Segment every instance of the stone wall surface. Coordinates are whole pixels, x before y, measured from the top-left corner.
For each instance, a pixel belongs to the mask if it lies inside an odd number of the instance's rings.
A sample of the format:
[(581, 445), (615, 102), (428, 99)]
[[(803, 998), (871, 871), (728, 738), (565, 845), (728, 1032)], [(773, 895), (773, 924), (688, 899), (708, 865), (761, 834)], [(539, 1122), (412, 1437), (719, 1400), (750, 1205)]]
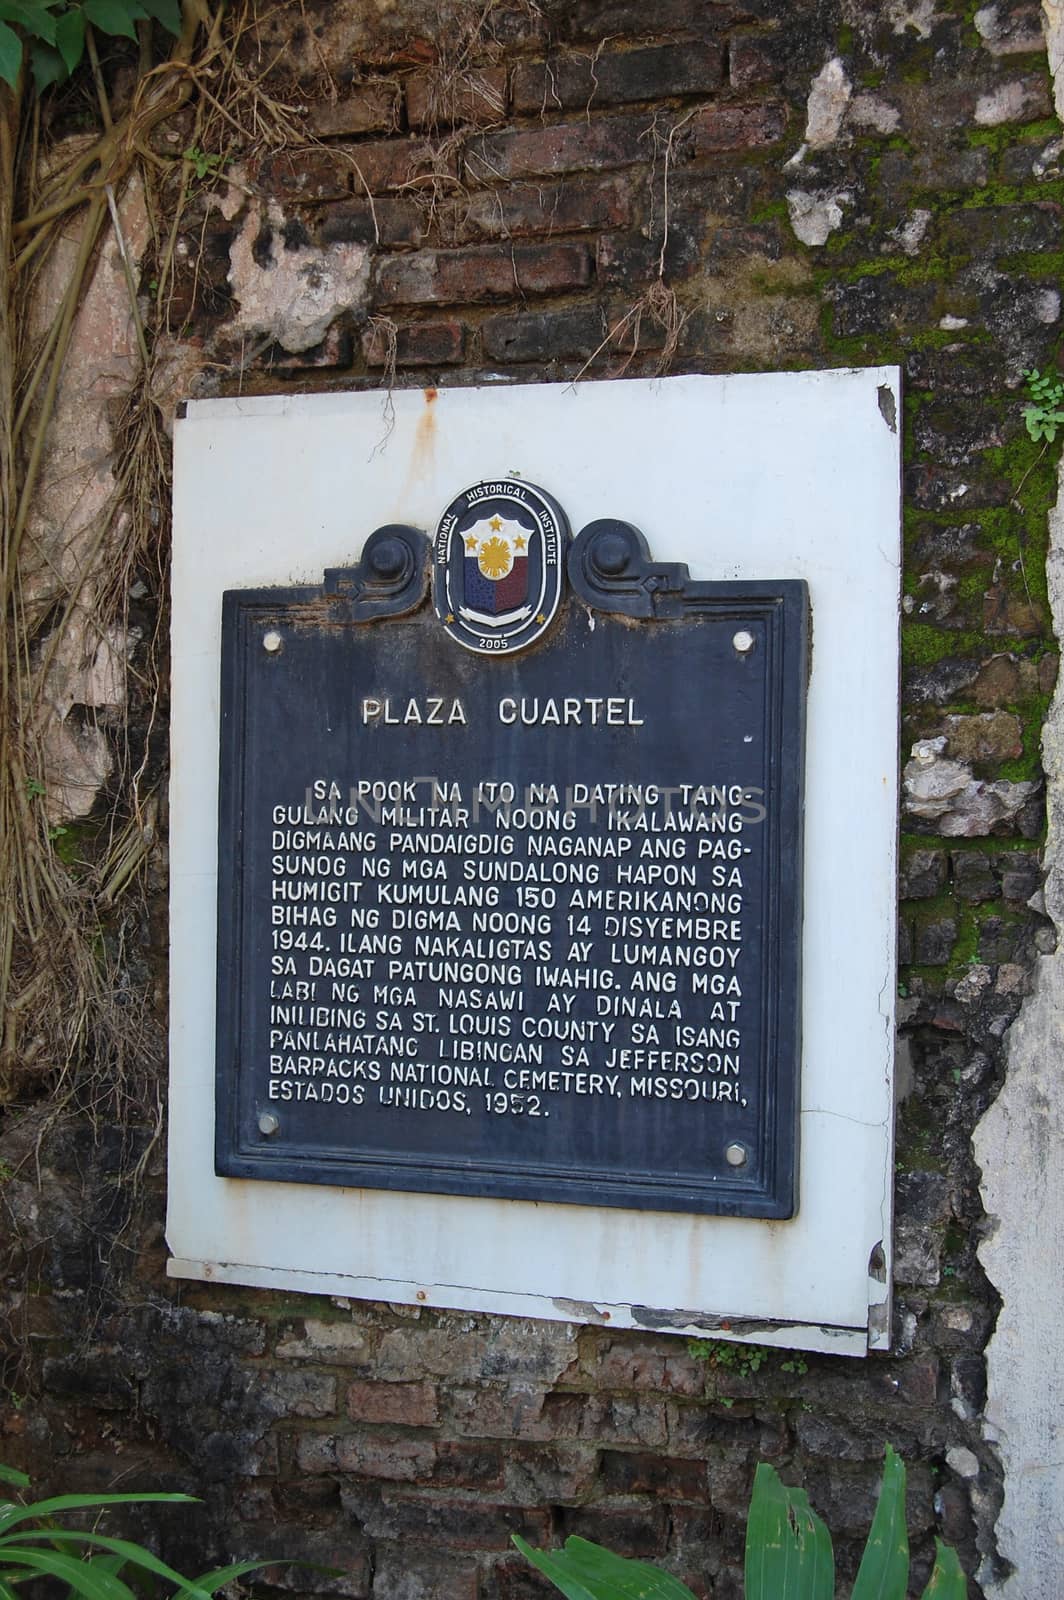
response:
[[(1023, 371), (1054, 369), (1061, 331), (1064, 159), (1039, 8), (1023, 3), (701, 0), (359, 4), (281, 0), (241, 42), (245, 68), (297, 110), (306, 138), (267, 150), (235, 134), (199, 184), (178, 245), (180, 269), (164, 334), (168, 405), (179, 395), (648, 375), (667, 357), (676, 372), (899, 364), (904, 368), (905, 575), (896, 1317), (892, 1355), (857, 1361), (459, 1314), (167, 1282), (158, 1148), (138, 1126), (101, 1134), (75, 1115), (46, 1131), (39, 1108), (8, 1113), (0, 1138), (8, 1387), (2, 1453), (52, 1487), (190, 1489), (203, 1504), (152, 1520), (168, 1556), (195, 1572), (217, 1559), (266, 1554), (278, 1592), (395, 1600), (518, 1600), (547, 1590), (509, 1545), (514, 1531), (541, 1545), (577, 1533), (667, 1565), (703, 1596), (740, 1596), (744, 1513), (758, 1458), (804, 1486), (835, 1534), (840, 1577), (853, 1579), (887, 1439), (908, 1461), (914, 1592), (927, 1579), (936, 1533), (960, 1548), (974, 1595), (1055, 1596), (1049, 1496), (1005, 1515), (1025, 1451), (1001, 1429), (1018, 1426), (999, 1359), (988, 1433), (986, 1347), (1001, 1308), (992, 1275), (1024, 1195), (987, 1178), (988, 1223), (971, 1136), (1005, 1079), (1007, 1036), (1057, 935), (1041, 892), (1045, 798), (1039, 739), (1057, 668), (1044, 565), (1055, 456), (1026, 438)], [(108, 669), (105, 719), (88, 668), (56, 689), (57, 716), (81, 753), (65, 821), (106, 814), (116, 705), (127, 692), (136, 719), (138, 632), (111, 644), (130, 672)], [(84, 431), (87, 466), (55, 458), (36, 536), (45, 575), (78, 532), (77, 495), (108, 478), (105, 404), (118, 380), (113, 359), (99, 375), (100, 413)], [(130, 984), (149, 987), (165, 962), (162, 846), (150, 866), (155, 905), (131, 957)], [(1060, 977), (1042, 975), (1033, 1050), (1039, 1056)], [(983, 1164), (1016, 1160), (1001, 1131), (980, 1135)], [(1027, 1091), (1051, 1104), (1055, 1058)], [(1024, 1315), (1009, 1308), (1001, 1327), (1023, 1347)], [(298, 1557), (342, 1568), (335, 1579), (287, 1564)], [(143, 1157), (138, 1188), (126, 1182), (130, 1149)], [(163, 136), (180, 149), (191, 132), (181, 122)], [(1043, 1304), (1058, 1291), (1050, 1273), (1035, 1288)]]

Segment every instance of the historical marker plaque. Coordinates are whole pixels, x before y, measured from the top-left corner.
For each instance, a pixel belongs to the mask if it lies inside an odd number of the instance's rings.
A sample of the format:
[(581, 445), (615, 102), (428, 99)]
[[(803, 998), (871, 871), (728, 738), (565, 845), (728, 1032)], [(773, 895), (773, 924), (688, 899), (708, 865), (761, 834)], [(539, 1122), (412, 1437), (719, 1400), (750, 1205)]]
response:
[(546, 492), (515, 481), (478, 485), (447, 507), (433, 544), (417, 530), (389, 526), (370, 537), (358, 568), (327, 571), (322, 588), (238, 590), (224, 596), (216, 1168), (226, 1176), (769, 1218), (794, 1215), (797, 1173), (803, 730), (808, 604), (803, 582), (693, 583), (684, 567), (654, 563), (639, 532), (622, 522), (593, 522), (570, 544), (562, 507)]

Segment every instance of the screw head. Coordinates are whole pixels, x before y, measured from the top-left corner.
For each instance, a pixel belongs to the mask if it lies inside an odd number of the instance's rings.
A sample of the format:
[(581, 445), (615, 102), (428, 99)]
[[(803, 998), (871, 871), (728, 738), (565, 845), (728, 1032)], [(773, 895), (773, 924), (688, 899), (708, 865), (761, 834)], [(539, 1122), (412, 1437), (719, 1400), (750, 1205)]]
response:
[(749, 1153), (746, 1146), (737, 1142), (731, 1142), (725, 1148), (725, 1160), (730, 1166), (738, 1168), (745, 1165), (748, 1161)]
[(756, 642), (753, 634), (746, 630), (739, 630), (734, 634), (732, 643), (735, 651), (741, 655), (748, 654), (753, 648)]
[(281, 649), (282, 645), (282, 637), (280, 633), (275, 630), (270, 630), (264, 634), (262, 642), (265, 650), (270, 653), (275, 653)]
[(258, 1129), (264, 1136), (272, 1136), (278, 1132), (280, 1125), (278, 1116), (271, 1112), (261, 1112), (258, 1118)]

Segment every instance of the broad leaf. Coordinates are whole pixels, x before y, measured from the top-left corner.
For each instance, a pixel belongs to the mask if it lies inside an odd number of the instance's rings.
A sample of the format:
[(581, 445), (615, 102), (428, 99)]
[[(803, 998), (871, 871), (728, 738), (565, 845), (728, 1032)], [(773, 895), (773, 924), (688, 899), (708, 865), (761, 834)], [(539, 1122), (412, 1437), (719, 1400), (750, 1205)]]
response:
[[(212, 1596), (222, 1586), (252, 1571), (282, 1564), (275, 1558), (268, 1560), (244, 1561), (213, 1569), (190, 1581), (182, 1580), (183, 1586), (173, 1600), (195, 1600), (195, 1596), (202, 1593)], [(313, 1566), (312, 1570), (325, 1572), (332, 1576), (340, 1575), (336, 1569)], [(282, 1563), (304, 1567), (306, 1563)]]
[(182, 23), (180, 0), (142, 0), (144, 11), (174, 36), (180, 36)]
[(56, 21), (47, 8), (40, 4), (29, 4), (22, 0), (3, 0), (0, 4), (0, 19), (18, 25), (24, 32), (32, 37), (40, 38), (49, 43), (54, 43), (56, 26)]
[(763, 1463), (757, 1466), (747, 1526), (745, 1561), (745, 1600), (831, 1600), (834, 1592), (834, 1562), (830, 1536), (824, 1523), (811, 1509), (804, 1491), (785, 1487), (773, 1468)]
[(0, 21), (0, 78), (8, 84), (13, 90), (16, 86), (22, 61), (23, 46), (19, 38), (5, 22)]
[(956, 1553), (952, 1548), (936, 1538), (936, 1558), (930, 1580), (923, 1593), (922, 1600), (967, 1600), (967, 1584)]
[(906, 1523), (905, 1494), (906, 1474), (903, 1462), (888, 1443), (882, 1484), (872, 1525), (852, 1592), (852, 1600), (892, 1600), (907, 1593), (909, 1566), (909, 1550)]
[[(151, 1492), (139, 1494), (62, 1495), (43, 1500), (27, 1506), (8, 1504), (5, 1510), (0, 1511), (0, 1534), (4, 1534), (19, 1522), (51, 1516), (58, 1512), (77, 1509), (94, 1509), (117, 1504), (173, 1503), (197, 1503), (196, 1497), (180, 1493)], [(0, 1551), (6, 1541), (0, 1538)]]
[(57, 22), (55, 43), (68, 73), (72, 73), (80, 62), (84, 49), (86, 20), (84, 12), (78, 8), (65, 13)]
[(32, 41), (29, 47), (29, 58), (36, 91), (40, 94), (57, 82), (62, 81), (67, 75), (62, 58), (54, 47), (41, 41)]
[(694, 1600), (690, 1590), (671, 1575), (645, 1563), (620, 1557), (597, 1545), (574, 1536), (569, 1538), (561, 1551), (543, 1552), (534, 1549), (518, 1535), (511, 1535), (515, 1546), (570, 1600)]
[(121, 36), (136, 40), (134, 22), (143, 18), (145, 14), (142, 6), (135, 0), (83, 0), (84, 13), (88, 21), (103, 32), (113, 36)]

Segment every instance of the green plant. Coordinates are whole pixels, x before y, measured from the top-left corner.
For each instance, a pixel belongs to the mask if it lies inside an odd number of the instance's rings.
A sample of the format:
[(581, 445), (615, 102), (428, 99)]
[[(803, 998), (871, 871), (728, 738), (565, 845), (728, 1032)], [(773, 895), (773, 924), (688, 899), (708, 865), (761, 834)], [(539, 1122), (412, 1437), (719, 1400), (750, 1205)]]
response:
[[(156, 1592), (153, 1580), (161, 1579), (174, 1588), (173, 1600), (210, 1600), (220, 1587), (268, 1563), (245, 1561), (214, 1569), (193, 1580), (186, 1578), (137, 1543), (92, 1531), (63, 1527), (58, 1516), (75, 1511), (98, 1511), (115, 1504), (193, 1503), (194, 1497), (178, 1493), (80, 1495), (68, 1494), (29, 1503), (12, 1500), (0, 1493), (0, 1600), (15, 1600), (15, 1585), (44, 1577), (62, 1582), (68, 1595), (82, 1596), (86, 1600), (135, 1600), (137, 1591), (118, 1575), (123, 1572), (147, 1592)], [(22, 1491), (28, 1488), (31, 1480), (23, 1473), (0, 1464), (0, 1482)]]
[(37, 92), (70, 76), (80, 63), (87, 47), (95, 63), (90, 29), (95, 28), (105, 34), (136, 39), (135, 22), (155, 20), (176, 37), (181, 33), (181, 0), (0, 0), (0, 78), (15, 88), (27, 53)]
[(216, 175), (224, 164), (225, 158), (218, 154), (211, 154), (204, 151), (196, 144), (190, 146), (183, 151), (183, 158), (191, 164), (196, 179), (201, 181), (210, 176)]
[(1024, 371), (1031, 403), (1024, 410), (1023, 414), (1028, 434), (1034, 441), (1043, 440), (1047, 443), (1054, 443), (1058, 427), (1064, 423), (1064, 379), (1039, 373), (1037, 369)]
[(731, 1372), (743, 1378), (747, 1378), (757, 1373), (766, 1362), (772, 1353), (769, 1348), (757, 1345), (746, 1345), (733, 1342), (695, 1339), (688, 1341), (688, 1351), (693, 1357), (704, 1361), (712, 1370)]
[[(834, 1560), (831, 1537), (827, 1527), (810, 1506), (804, 1490), (785, 1486), (772, 1466), (763, 1463), (757, 1466), (747, 1526), (745, 1562), (745, 1600), (832, 1600), (835, 1589)], [(570, 1600), (695, 1600), (690, 1590), (678, 1580), (650, 1564), (622, 1558), (586, 1540), (571, 1536), (561, 1551), (537, 1552), (515, 1533), (513, 1543)], [(881, 1487), (873, 1522), (852, 1591), (852, 1600), (904, 1600), (908, 1586), (909, 1554), (905, 1515), (905, 1468), (900, 1458), (888, 1444)], [(966, 1600), (966, 1583), (955, 1552), (937, 1539), (935, 1565), (922, 1600)]]

